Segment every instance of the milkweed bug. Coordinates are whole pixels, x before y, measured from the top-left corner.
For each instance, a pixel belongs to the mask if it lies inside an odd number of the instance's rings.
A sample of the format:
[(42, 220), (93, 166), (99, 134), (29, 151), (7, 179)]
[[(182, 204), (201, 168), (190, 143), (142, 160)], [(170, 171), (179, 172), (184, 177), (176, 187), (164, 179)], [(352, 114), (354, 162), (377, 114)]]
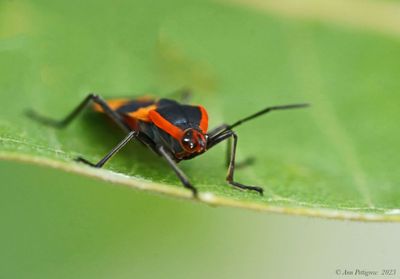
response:
[(59, 128), (64, 128), (92, 101), (94, 111), (105, 113), (128, 134), (97, 163), (93, 163), (81, 157), (75, 158), (78, 161), (100, 169), (109, 159), (123, 148), (130, 140), (138, 140), (164, 159), (174, 171), (184, 186), (192, 191), (195, 198), (198, 192), (181, 169), (176, 165), (182, 160), (187, 160), (197, 157), (223, 141), (229, 140), (227, 157), (228, 173), (226, 179), (230, 185), (242, 189), (255, 191), (262, 195), (263, 188), (255, 186), (249, 186), (236, 182), (234, 178), (236, 152), (238, 137), (233, 129), (241, 124), (267, 113), (274, 111), (307, 107), (309, 104), (296, 104), (268, 107), (229, 125), (224, 123), (208, 132), (208, 114), (204, 107), (188, 105), (169, 99), (159, 99), (148, 97), (105, 100), (96, 94), (91, 93), (68, 115), (63, 119), (59, 121), (39, 115), (33, 111), (29, 111), (27, 115), (43, 124)]

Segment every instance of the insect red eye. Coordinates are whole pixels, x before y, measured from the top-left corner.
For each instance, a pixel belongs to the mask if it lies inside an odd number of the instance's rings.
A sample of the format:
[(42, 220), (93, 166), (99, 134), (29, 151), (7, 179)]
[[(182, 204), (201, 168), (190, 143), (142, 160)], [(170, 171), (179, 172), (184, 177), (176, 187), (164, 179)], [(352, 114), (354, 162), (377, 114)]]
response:
[(187, 130), (186, 130), (182, 139), (181, 140), (181, 145), (182, 147), (185, 151), (190, 153), (201, 152), (205, 151), (206, 146), (206, 142), (205, 137), (201, 132), (194, 129), (189, 129)]
[(184, 137), (182, 141), (182, 146), (188, 151), (195, 150), (197, 147), (197, 142), (193, 141), (193, 139), (189, 137)]

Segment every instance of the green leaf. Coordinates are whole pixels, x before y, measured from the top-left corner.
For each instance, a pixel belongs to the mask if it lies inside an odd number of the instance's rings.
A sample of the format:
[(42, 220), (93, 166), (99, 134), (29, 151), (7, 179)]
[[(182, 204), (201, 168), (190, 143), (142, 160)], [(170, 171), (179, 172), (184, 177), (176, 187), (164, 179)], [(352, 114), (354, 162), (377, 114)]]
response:
[(236, 170), (236, 180), (247, 184), (262, 186), (265, 190), (264, 197), (230, 188), (225, 182), (224, 146), (219, 146), (201, 157), (181, 164), (182, 168), (201, 193), (201, 201), (211, 204), (232, 206), (277, 212), (335, 218), (367, 220), (400, 220), (400, 191), (398, 186), (400, 157), (397, 151), (400, 135), (396, 121), (399, 117), (400, 85), (400, 44), (395, 32), (380, 32), (381, 28), (358, 28), (339, 17), (338, 24), (323, 20), (313, 13), (305, 19), (291, 19), (280, 13), (264, 14), (229, 5), (202, 1), (173, 1), (162, 3), (132, 2), (110, 6), (107, 2), (86, 1), (76, 5), (51, 1), (1, 2), (0, 7), (0, 88), (1, 95), (0, 158), (27, 161), (82, 174), (143, 190), (190, 198), (190, 193), (184, 189), (169, 167), (160, 159), (137, 143), (130, 144), (100, 171), (74, 162), (73, 158), (79, 155), (93, 161), (98, 160), (125, 136), (103, 116), (92, 112), (85, 113), (65, 130), (56, 130), (36, 124), (23, 116), (23, 111), (30, 107), (55, 118), (61, 118), (69, 112), (90, 92), (97, 92), (105, 97), (136, 96), (150, 92), (157, 96), (171, 96), (171, 92), (184, 86), (194, 89), (194, 103), (203, 104), (208, 110), (212, 126), (237, 120), (267, 106), (303, 102), (312, 103), (311, 109), (272, 113), (236, 129), (239, 136), (238, 161), (255, 158), (254, 165)]

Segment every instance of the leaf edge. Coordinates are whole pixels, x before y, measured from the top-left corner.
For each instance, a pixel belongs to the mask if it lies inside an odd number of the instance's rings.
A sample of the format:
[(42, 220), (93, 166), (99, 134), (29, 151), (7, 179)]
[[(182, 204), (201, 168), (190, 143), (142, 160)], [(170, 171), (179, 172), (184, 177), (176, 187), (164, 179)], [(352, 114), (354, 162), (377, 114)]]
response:
[(312, 217), (339, 220), (359, 221), (370, 222), (400, 222), (400, 214), (387, 215), (374, 213), (361, 213), (344, 210), (321, 208), (299, 207), (289, 207), (270, 205), (262, 203), (241, 201), (219, 196), (209, 192), (200, 193), (198, 200), (193, 199), (191, 193), (183, 188), (178, 188), (171, 185), (153, 182), (143, 178), (130, 176), (105, 169), (97, 169), (77, 164), (60, 161), (43, 157), (2, 151), (0, 154), (0, 160), (33, 164), (85, 176), (91, 178), (119, 185), (126, 186), (133, 189), (186, 200), (194, 202), (203, 203), (214, 207), (221, 206), (244, 209), (261, 212), (275, 213), (288, 215)]

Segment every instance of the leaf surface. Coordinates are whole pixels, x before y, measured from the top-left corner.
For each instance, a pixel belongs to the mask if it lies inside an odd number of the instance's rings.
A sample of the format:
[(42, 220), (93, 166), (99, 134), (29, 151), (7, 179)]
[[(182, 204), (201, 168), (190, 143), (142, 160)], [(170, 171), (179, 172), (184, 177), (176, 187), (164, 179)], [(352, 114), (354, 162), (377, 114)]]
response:
[[(30, 121), (23, 114), (24, 109), (32, 107), (46, 115), (61, 118), (69, 112), (91, 91), (106, 97), (137, 96), (150, 93), (156, 96), (171, 97), (173, 91), (184, 86), (193, 89), (194, 103), (204, 105), (209, 111), (211, 126), (232, 122), (270, 105), (310, 102), (311, 109), (272, 113), (235, 129), (239, 136), (238, 161), (254, 158), (255, 164), (236, 170), (236, 180), (247, 184), (262, 186), (265, 190), (265, 196), (229, 188), (225, 182), (226, 169), (224, 165), (225, 146), (217, 147), (200, 158), (182, 163), (182, 168), (201, 193), (201, 200), (209, 204), (226, 205), (285, 213), (360, 220), (400, 220), (400, 191), (398, 187), (400, 156), (397, 151), (400, 135), (397, 122), (399, 118), (400, 88), (400, 44), (397, 35), (353, 28), (316, 20), (261, 13), (221, 3), (177, 0), (166, 3), (126, 3), (111, 7), (106, 3), (86, 1), (77, 6), (49, 1), (5, 2), (0, 4), (0, 94), (2, 103), (0, 126), (0, 158), (28, 161), (79, 173), (145, 190), (190, 198), (189, 194), (164, 162), (138, 143), (132, 143), (110, 161), (104, 170), (96, 170), (74, 162), (73, 158), (79, 155), (96, 162), (125, 136), (103, 116), (87, 111), (65, 130), (55, 130)], [(94, 7), (96, 12), (86, 13)]]

